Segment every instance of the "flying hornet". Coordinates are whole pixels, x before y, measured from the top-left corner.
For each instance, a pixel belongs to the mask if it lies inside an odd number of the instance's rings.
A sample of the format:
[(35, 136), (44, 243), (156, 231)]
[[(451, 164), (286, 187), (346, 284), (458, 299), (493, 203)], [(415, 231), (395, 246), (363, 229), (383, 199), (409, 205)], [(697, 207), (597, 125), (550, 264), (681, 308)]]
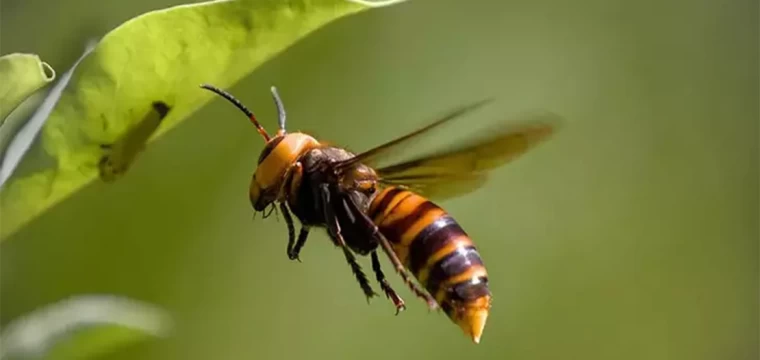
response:
[[(325, 229), (335, 246), (340, 248), (367, 299), (377, 295), (354, 255), (370, 256), (375, 278), (384, 293), (394, 304), (397, 314), (406, 308), (404, 301), (388, 282), (382, 270), (378, 250), (384, 252), (409, 289), (426, 303), (431, 310), (442, 309), (475, 343), (479, 343), (491, 308), (492, 296), (488, 285), (489, 277), (483, 260), (472, 240), (453, 217), (430, 199), (439, 200), (467, 194), (483, 186), (490, 171), (516, 158), (546, 139), (556, 131), (560, 117), (554, 113), (542, 112), (500, 122), (498, 127), (477, 139), (442, 146), (440, 150), (384, 165), (380, 164), (433, 130), (453, 121), (491, 101), (483, 100), (458, 108), (426, 126), (358, 154), (352, 153), (341, 147), (325, 143), (307, 133), (286, 131), (286, 111), (275, 87), (270, 90), (279, 115), (278, 131), (271, 136), (257, 120), (254, 114), (232, 95), (214, 86), (205, 84), (201, 87), (230, 101), (249, 118), (265, 142), (249, 187), (249, 196), (253, 209), (267, 216), (278, 208), (288, 226), (287, 255), (296, 261), (313, 227)], [(297, 235), (291, 211), (301, 224)]]

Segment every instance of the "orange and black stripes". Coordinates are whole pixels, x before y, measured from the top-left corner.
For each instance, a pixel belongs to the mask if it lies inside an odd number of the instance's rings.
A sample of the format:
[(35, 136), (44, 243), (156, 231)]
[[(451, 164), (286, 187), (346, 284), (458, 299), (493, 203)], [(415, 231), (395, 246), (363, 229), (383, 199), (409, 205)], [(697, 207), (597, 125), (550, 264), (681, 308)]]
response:
[(425, 198), (410, 191), (395, 187), (390, 187), (383, 190), (373, 199), (368, 211), (368, 215), (391, 244), (401, 261), (452, 318), (457, 316), (457, 311), (473, 302), (489, 301), (488, 276), (482, 260), (470, 238), (454, 219), (438, 206)]

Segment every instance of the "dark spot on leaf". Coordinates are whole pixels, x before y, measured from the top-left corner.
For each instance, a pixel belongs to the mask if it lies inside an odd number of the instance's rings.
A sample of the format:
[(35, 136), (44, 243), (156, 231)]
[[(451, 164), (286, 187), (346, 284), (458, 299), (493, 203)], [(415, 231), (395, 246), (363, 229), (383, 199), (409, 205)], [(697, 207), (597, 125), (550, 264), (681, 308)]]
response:
[(253, 23), (251, 18), (249, 17), (243, 17), (241, 20), (241, 24), (247, 32), (251, 32), (253, 29)]
[(165, 118), (171, 108), (165, 103), (161, 101), (156, 101), (152, 103), (152, 105), (154, 109), (159, 115), (161, 119)]

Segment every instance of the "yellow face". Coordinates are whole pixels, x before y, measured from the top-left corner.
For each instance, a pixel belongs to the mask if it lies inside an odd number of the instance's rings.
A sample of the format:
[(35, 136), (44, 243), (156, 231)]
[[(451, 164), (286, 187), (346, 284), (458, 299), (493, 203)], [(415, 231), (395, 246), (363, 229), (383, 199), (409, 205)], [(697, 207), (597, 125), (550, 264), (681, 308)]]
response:
[(257, 168), (252, 178), (249, 190), (249, 197), (254, 210), (262, 211), (276, 200), (286, 178), (288, 170), (297, 162), (299, 157), (307, 151), (319, 145), (318, 141), (309, 135), (295, 132), (277, 136), (269, 140), (260, 154)]

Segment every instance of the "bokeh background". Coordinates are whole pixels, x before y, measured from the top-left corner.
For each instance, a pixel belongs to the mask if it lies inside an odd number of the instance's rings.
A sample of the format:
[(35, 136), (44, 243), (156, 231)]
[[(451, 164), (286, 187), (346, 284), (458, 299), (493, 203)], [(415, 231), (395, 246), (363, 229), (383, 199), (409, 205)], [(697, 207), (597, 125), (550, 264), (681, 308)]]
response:
[[(469, 196), (441, 203), (459, 220), (477, 243), (489, 268), (495, 303), (481, 345), (474, 345), (443, 316), (428, 312), (393, 275), (391, 281), (409, 302), (407, 311), (396, 317), (385, 298), (366, 303), (341, 255), (321, 232), (313, 234), (298, 263), (286, 259), (286, 225), (271, 218), (253, 220), (246, 192), (262, 142), (247, 120), (227, 103), (217, 99), (149, 147), (125, 178), (113, 184), (94, 182), (1, 244), (2, 285), (0, 323), (4, 324), (40, 306), (77, 293), (113, 293), (159, 304), (171, 312), (178, 325), (170, 338), (128, 346), (104, 357), (108, 359), (685, 359), (758, 359), (758, 55), (758, 3), (754, 1), (500, 1), (412, 0), (407, 3), (338, 20), (292, 47), (231, 88), (271, 128), (276, 119), (267, 88), (277, 84), (289, 114), (289, 129), (307, 131), (359, 151), (430, 121), (435, 115), (474, 99), (493, 95), (499, 102), (471, 121), (537, 108), (560, 112), (568, 121), (555, 138), (494, 174), (487, 187)], [(1, 53), (35, 52), (61, 73), (78, 57), (88, 37), (99, 36), (136, 14), (184, 2), (161, 0), (99, 1), (1, 0)]]

